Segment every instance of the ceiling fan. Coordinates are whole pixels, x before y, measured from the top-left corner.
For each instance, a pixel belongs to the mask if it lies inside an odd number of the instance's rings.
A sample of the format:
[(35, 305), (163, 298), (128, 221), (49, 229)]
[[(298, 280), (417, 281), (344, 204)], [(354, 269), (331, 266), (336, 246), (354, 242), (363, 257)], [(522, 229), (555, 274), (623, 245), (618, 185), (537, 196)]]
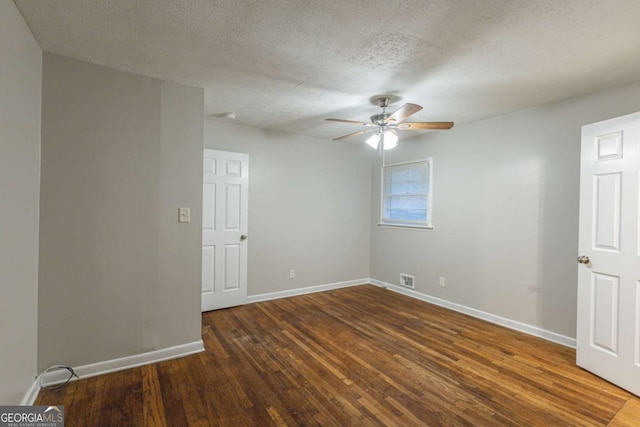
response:
[(452, 122), (405, 122), (403, 121), (423, 108), (417, 104), (407, 103), (391, 114), (387, 113), (386, 108), (390, 105), (391, 98), (386, 96), (377, 97), (377, 103), (382, 109), (382, 113), (372, 115), (369, 122), (365, 122), (330, 118), (324, 119), (328, 121), (355, 124), (369, 128), (332, 139), (335, 141), (343, 140), (352, 137), (374, 131), (376, 132), (366, 140), (366, 143), (377, 150), (381, 141), (381, 149), (391, 149), (397, 145), (398, 138), (396, 130), (439, 130), (450, 129), (455, 124)]

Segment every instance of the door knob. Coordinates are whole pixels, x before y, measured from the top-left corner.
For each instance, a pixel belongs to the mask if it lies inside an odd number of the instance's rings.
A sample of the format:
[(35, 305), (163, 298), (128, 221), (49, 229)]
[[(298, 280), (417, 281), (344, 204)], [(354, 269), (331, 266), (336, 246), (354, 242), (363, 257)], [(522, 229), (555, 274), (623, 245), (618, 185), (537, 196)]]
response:
[(577, 261), (580, 263), (587, 264), (591, 261), (590, 260), (588, 256), (579, 256), (577, 259)]
[(243, 241), (247, 239), (249, 237), (246, 235), (241, 235), (240, 238), (241, 241)]

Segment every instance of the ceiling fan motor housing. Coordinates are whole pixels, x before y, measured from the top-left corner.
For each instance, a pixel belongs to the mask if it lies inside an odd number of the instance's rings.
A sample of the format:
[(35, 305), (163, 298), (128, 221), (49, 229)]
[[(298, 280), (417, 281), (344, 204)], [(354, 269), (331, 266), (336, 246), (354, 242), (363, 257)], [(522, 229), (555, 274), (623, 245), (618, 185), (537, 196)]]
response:
[(387, 118), (391, 115), (387, 113), (379, 113), (381, 114), (376, 114), (371, 116), (370, 118), (371, 122), (379, 126), (383, 126), (387, 124)]
[(391, 101), (389, 97), (380, 97), (377, 99), (379, 107), (383, 109), (382, 113), (373, 115), (370, 118), (371, 122), (379, 126), (386, 126), (388, 123), (387, 119), (391, 114), (386, 113), (386, 109), (389, 105)]

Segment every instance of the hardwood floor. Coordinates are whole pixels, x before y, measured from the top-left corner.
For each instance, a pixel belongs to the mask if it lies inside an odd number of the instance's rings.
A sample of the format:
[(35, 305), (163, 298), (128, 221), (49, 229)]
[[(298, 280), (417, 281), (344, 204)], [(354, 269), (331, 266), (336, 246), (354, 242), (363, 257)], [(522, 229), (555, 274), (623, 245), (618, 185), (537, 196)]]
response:
[(65, 405), (66, 426), (269, 426), (361, 426), (374, 425), (407, 426), (471, 425), (567, 426), (638, 425), (640, 418), (640, 399), (575, 366), (575, 354), (573, 350), (369, 285), (356, 287), (247, 305), (203, 314), (203, 336), (206, 352), (178, 359), (73, 382), (64, 389), (40, 392), (36, 404)]

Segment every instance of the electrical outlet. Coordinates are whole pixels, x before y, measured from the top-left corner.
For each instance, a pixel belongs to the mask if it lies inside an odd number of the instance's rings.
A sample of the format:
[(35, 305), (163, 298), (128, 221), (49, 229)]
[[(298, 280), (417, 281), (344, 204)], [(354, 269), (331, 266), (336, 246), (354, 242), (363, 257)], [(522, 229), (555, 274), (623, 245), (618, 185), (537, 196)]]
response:
[(446, 285), (445, 281), (445, 277), (439, 277), (439, 286), (441, 287), (445, 287)]
[(291, 279), (295, 278), (295, 271), (294, 269), (290, 269), (289, 272), (289, 278)]

